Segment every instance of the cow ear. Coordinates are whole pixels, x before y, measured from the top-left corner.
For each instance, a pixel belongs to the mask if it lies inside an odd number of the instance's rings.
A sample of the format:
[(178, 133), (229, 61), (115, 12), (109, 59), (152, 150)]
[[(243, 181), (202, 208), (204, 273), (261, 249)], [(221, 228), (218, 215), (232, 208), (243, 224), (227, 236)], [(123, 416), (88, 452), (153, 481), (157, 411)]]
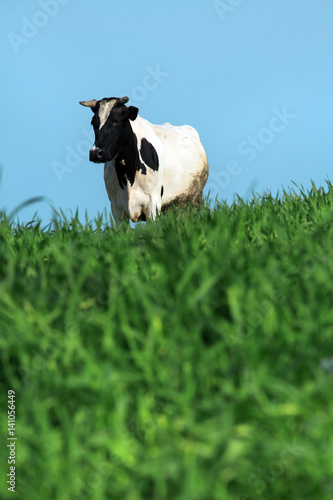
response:
[(133, 121), (135, 120), (138, 114), (138, 108), (133, 106), (129, 106), (128, 108), (129, 114), (129, 119)]

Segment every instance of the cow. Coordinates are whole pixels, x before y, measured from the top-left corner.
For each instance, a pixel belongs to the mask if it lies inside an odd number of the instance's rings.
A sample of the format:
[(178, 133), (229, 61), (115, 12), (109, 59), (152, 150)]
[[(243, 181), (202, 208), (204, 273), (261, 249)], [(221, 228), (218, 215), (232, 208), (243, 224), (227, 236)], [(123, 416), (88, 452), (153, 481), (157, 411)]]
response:
[(161, 125), (154, 125), (138, 115), (139, 108), (125, 105), (130, 99), (126, 96), (121, 98), (112, 97), (99, 100), (80, 101), (81, 105), (92, 108), (93, 113), (92, 124), (95, 135), (95, 142), (89, 153), (89, 160), (95, 163), (104, 163), (104, 179), (113, 217), (117, 226), (124, 221), (154, 220), (156, 215), (172, 205), (187, 204), (191, 203), (196, 205), (201, 202), (203, 189), (207, 181), (209, 169), (206, 154), (195, 129), (188, 125), (174, 126), (168, 123)]

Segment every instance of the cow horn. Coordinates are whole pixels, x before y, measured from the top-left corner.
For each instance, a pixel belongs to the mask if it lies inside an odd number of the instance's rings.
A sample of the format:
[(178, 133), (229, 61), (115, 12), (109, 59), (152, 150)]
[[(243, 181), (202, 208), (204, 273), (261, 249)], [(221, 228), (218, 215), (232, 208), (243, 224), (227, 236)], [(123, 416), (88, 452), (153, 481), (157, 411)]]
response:
[(82, 106), (89, 107), (93, 109), (96, 105), (97, 104), (97, 100), (88, 100), (86, 101), (81, 101), (79, 102)]
[(129, 101), (129, 97), (127, 96), (123, 96), (125, 97), (120, 98), (119, 101), (121, 104), (124, 104), (128, 102)]

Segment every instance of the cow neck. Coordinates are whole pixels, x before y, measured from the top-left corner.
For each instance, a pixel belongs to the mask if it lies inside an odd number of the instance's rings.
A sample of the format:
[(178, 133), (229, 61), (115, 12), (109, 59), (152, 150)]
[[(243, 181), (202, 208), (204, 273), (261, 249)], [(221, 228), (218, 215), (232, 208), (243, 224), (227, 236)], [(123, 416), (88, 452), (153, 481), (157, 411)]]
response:
[(126, 180), (127, 178), (132, 186), (134, 184), (135, 176), (136, 171), (139, 169), (140, 162), (137, 144), (137, 139), (135, 135), (129, 122), (128, 122), (124, 136), (123, 142), (123, 146), (120, 151), (115, 160), (115, 167), (117, 175), (118, 180), (121, 188), (124, 189), (127, 183)]

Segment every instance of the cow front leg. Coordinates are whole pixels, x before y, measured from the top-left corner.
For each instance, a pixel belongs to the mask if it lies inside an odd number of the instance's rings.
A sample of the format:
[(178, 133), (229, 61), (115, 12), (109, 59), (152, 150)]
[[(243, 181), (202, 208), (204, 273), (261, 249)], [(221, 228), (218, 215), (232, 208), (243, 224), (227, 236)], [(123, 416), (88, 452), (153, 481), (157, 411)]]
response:
[(159, 196), (152, 196), (145, 210), (146, 220), (155, 220), (157, 214), (158, 216), (161, 212), (161, 197)]
[(127, 223), (125, 224), (129, 225), (129, 220), (128, 216), (125, 211), (119, 208), (118, 206), (111, 202), (111, 209), (114, 220), (117, 227), (118, 227), (123, 223)]

